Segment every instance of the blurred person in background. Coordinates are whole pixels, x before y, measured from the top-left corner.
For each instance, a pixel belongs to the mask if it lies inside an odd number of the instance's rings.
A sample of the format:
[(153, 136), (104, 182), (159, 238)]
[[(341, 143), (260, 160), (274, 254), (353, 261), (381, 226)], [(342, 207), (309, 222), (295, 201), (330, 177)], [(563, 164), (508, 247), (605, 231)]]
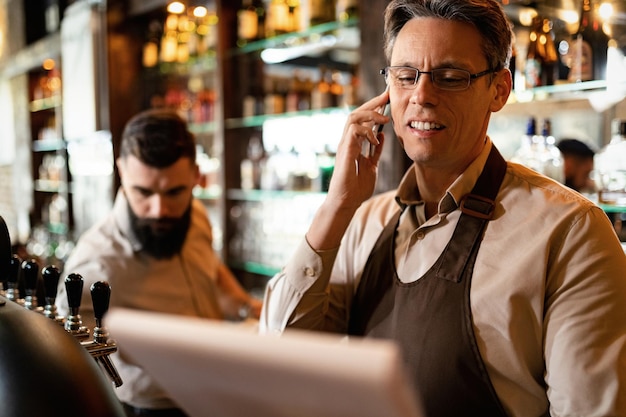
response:
[(594, 168), (594, 159), (595, 151), (582, 141), (575, 139), (566, 138), (559, 141), (557, 146), (563, 157), (563, 164), (565, 185), (581, 193), (592, 193), (596, 191), (596, 186), (590, 175)]
[[(121, 181), (112, 212), (104, 219), (83, 234), (64, 266), (64, 274), (79, 273), (84, 279), (81, 315), (86, 326), (93, 329), (93, 313), (89, 287), (96, 281), (107, 281), (111, 287), (110, 307), (120, 307), (212, 319), (238, 319), (241, 311), (257, 319), (261, 309), (261, 301), (253, 298), (242, 288), (233, 274), (213, 250), (212, 229), (204, 205), (193, 197), (192, 191), (199, 179), (199, 169), (196, 163), (196, 143), (184, 120), (174, 111), (161, 109), (146, 111), (136, 115), (128, 122), (123, 133), (119, 157), (116, 162)], [(185, 415), (151, 377), (139, 367), (124, 360), (124, 346), (119, 346), (119, 353), (112, 356), (124, 384), (115, 390), (129, 417), (151, 415), (172, 417)], [(68, 311), (64, 282), (60, 281), (57, 301), (60, 314), (67, 315)]]

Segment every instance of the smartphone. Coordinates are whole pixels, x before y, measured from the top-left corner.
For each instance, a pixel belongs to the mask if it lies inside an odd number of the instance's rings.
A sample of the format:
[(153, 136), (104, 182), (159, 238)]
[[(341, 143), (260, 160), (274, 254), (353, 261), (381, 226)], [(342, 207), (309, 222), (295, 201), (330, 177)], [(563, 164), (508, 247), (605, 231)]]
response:
[[(365, 140), (363, 147), (363, 156), (370, 156), (374, 153), (376, 146)], [(390, 110), (390, 104), (388, 100), (387, 102), (379, 112), (385, 116), (389, 116)], [(382, 130), (385, 124), (375, 124), (372, 128), (375, 135), (378, 135)]]
[[(387, 101), (381, 110), (380, 113), (386, 116), (389, 116), (389, 101)], [(384, 124), (375, 124), (372, 128), (375, 134), (376, 135), (381, 132), (384, 126)]]

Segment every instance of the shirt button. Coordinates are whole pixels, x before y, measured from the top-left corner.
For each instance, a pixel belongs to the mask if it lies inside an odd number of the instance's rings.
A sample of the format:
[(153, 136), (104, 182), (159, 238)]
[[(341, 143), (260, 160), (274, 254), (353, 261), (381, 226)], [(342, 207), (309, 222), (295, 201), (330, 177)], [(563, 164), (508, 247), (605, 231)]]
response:
[(314, 269), (310, 267), (306, 267), (304, 270), (305, 275), (309, 277), (313, 277), (315, 275), (315, 271)]
[(425, 233), (423, 231), (419, 231), (416, 233), (416, 237), (419, 241), (420, 240), (424, 239)]

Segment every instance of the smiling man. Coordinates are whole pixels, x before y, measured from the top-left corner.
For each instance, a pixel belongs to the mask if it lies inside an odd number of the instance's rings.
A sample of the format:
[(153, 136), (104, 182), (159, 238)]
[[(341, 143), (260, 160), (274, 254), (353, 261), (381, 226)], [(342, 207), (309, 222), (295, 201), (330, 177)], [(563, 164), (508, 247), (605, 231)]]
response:
[[(504, 161), (486, 133), (491, 115), (504, 107), (511, 90), (511, 27), (497, 0), (391, 0), (385, 14), (385, 49), (388, 65), (382, 72), (390, 89), (352, 112), (339, 142), (334, 173), (327, 196), (293, 258), (268, 284), (261, 319), (262, 332), (280, 332), (290, 327), (396, 340), (405, 355), (406, 367), (427, 416), (505, 416), (626, 415), (626, 260), (616, 235), (601, 208), (566, 187), (521, 165)], [(391, 121), (377, 111), (389, 100), (395, 132), (413, 163), (396, 190), (372, 197), (385, 134), (374, 135), (370, 126)], [(364, 156), (360, 151), (364, 140), (377, 146), (374, 155)]]

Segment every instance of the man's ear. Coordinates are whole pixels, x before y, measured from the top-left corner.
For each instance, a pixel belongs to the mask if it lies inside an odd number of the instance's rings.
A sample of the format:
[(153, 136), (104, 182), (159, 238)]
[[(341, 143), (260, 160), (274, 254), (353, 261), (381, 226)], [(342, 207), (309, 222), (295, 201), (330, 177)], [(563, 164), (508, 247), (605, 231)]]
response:
[(120, 179), (120, 182), (123, 178), (124, 174), (124, 162), (123, 158), (119, 157), (116, 160), (116, 165)]
[(496, 73), (492, 82), (492, 86), (494, 87), (494, 96), (491, 103), (490, 108), (491, 112), (496, 112), (502, 109), (507, 102), (510, 94), (512, 90), (512, 75), (509, 69), (505, 68), (497, 72)]

